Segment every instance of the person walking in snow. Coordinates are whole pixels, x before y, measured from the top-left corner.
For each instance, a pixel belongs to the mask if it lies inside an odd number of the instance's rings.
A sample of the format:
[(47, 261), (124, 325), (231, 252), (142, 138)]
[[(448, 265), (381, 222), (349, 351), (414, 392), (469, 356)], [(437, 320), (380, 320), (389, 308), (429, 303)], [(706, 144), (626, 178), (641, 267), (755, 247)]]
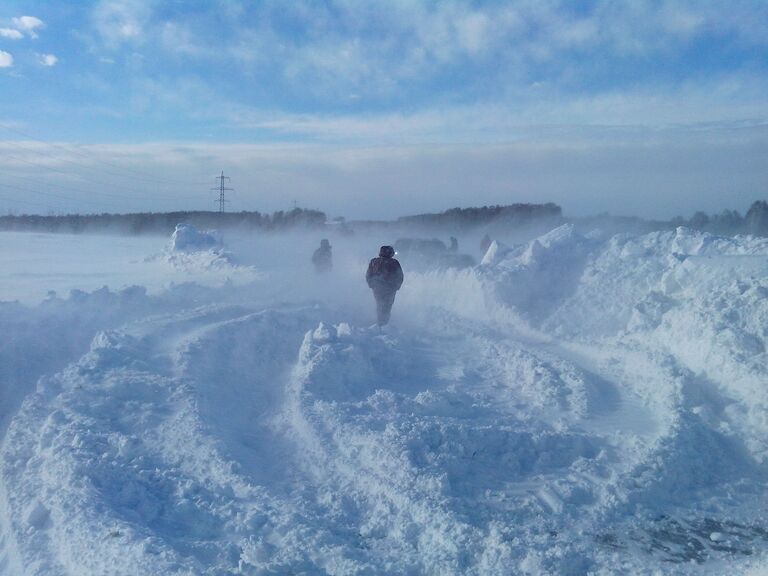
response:
[(483, 256), (485, 255), (492, 242), (491, 237), (487, 234), (485, 234), (480, 243), (480, 249)]
[(322, 239), (319, 248), (313, 253), (312, 260), (316, 272), (319, 274), (330, 272), (332, 268), (332, 255), (330, 243), (327, 239)]
[(394, 302), (396, 292), (400, 289), (404, 278), (403, 272), (399, 262), (394, 258), (395, 252), (392, 246), (381, 246), (378, 257), (371, 260), (366, 273), (366, 282), (373, 292), (377, 307), (377, 322), (379, 326), (386, 325), (390, 319), (391, 309)]

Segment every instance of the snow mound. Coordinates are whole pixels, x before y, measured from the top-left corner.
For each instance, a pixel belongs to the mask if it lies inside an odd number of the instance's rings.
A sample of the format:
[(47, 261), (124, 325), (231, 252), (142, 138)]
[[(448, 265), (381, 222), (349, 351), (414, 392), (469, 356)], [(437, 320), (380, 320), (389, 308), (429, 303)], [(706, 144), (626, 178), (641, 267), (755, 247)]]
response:
[(203, 250), (209, 250), (221, 246), (221, 239), (219, 235), (216, 231), (199, 231), (191, 225), (187, 224), (177, 224), (175, 229), (171, 237), (171, 251), (191, 252)]
[(199, 231), (193, 226), (186, 224), (178, 224), (172, 234), (169, 253), (167, 255), (167, 259), (174, 267), (191, 272), (223, 271), (233, 266), (231, 255), (223, 250), (221, 236), (215, 231)]
[(496, 297), (500, 302), (512, 307), (521, 315), (535, 323), (544, 319), (556, 305), (576, 290), (585, 261), (594, 245), (593, 241), (576, 233), (572, 224), (567, 224), (557, 228), (525, 245), (519, 246), (506, 252), (503, 256), (493, 257), (488, 264), (480, 269), (488, 285), (492, 287)]
[(199, 231), (189, 224), (178, 224), (173, 234), (168, 249), (159, 254), (143, 259), (147, 262), (154, 262), (158, 261), (167, 263), (178, 273), (195, 277), (199, 281), (208, 282), (243, 283), (265, 278), (264, 274), (260, 272), (253, 266), (240, 264), (233, 254), (224, 248), (222, 239), (218, 231)]

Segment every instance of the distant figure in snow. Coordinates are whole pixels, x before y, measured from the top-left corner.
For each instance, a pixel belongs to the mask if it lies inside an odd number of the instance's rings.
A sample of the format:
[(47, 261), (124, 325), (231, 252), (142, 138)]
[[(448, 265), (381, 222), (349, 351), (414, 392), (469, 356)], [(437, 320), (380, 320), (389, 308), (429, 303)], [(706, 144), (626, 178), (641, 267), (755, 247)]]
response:
[(331, 271), (332, 267), (332, 258), (331, 245), (327, 239), (322, 239), (319, 248), (314, 251), (312, 258), (312, 262), (315, 268), (315, 271), (319, 274), (323, 274)]
[(483, 255), (486, 253), (492, 242), (490, 236), (487, 234), (485, 234), (480, 243), (480, 248)]
[(458, 252), (458, 241), (455, 237), (451, 236), (450, 239), (450, 244), (449, 251), (452, 252)]
[(373, 291), (377, 306), (377, 322), (379, 326), (386, 325), (390, 318), (391, 309), (394, 302), (396, 291), (400, 289), (404, 278), (400, 263), (393, 257), (395, 252), (392, 246), (381, 246), (379, 253), (379, 257), (371, 259), (366, 274), (366, 282)]

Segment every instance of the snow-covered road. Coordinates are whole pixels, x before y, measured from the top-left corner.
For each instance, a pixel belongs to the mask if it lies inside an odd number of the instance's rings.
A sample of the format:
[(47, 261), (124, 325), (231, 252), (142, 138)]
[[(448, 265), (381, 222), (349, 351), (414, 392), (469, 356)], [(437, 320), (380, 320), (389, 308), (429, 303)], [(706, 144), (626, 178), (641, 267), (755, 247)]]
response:
[(639, 236), (579, 236), (567, 225), (523, 246), (497, 247), (482, 266), (459, 272), (407, 272), (391, 328), (371, 329), (366, 290), (342, 289), (359, 276), (360, 261), (339, 258), (335, 282), (305, 290), (295, 270), (254, 268), (210, 253), (147, 258), (155, 282), (157, 265), (190, 271), (195, 283), (175, 284), (150, 293), (141, 288), (87, 290), (32, 306), (0, 301), (0, 376), (0, 574), (58, 575), (63, 574), (759, 574), (768, 569), (768, 356), (768, 241), (750, 238), (725, 239), (683, 230)]

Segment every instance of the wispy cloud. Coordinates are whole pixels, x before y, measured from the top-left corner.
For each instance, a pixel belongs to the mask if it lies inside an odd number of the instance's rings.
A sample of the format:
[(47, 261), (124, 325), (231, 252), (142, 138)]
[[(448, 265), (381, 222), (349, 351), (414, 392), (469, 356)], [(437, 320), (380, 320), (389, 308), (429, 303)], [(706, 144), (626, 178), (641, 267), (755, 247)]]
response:
[(46, 67), (51, 67), (55, 66), (58, 62), (58, 57), (52, 54), (38, 54), (38, 62), (42, 65)]
[(531, 142), (553, 139), (603, 140), (613, 135), (625, 138), (629, 135), (653, 137), (663, 134), (683, 134), (704, 127), (709, 131), (740, 125), (768, 124), (768, 105), (762, 95), (768, 90), (768, 82), (759, 77), (724, 76), (706, 82), (684, 85), (673, 91), (660, 92), (645, 88), (564, 97), (560, 93), (532, 88), (527, 96), (521, 96), (513, 102), (483, 102), (410, 111), (370, 113), (311, 113), (292, 114), (275, 110), (267, 111), (234, 105), (223, 107), (229, 112), (228, 122), (234, 127), (266, 131), (290, 140), (311, 140), (317, 142), (371, 145), (382, 144), (416, 145), (434, 142), (455, 143), (499, 143), (525, 140)]
[(0, 28), (0, 37), (15, 40), (21, 39), (25, 36), (18, 30), (10, 28)]
[(575, 5), (565, 0), (492, 2), (355, 2), (336, 0), (321, 3), (268, 0), (259, 3), (228, 1), (185, 11), (163, 3), (128, 0), (103, 0), (94, 7), (91, 19), (100, 47), (115, 51), (125, 44), (144, 53), (146, 72), (157, 77), (159, 65), (179, 67), (192, 74), (210, 75), (224, 69), (233, 80), (221, 79), (221, 89), (256, 93), (265, 104), (333, 110), (436, 106), (479, 100), (489, 102), (514, 101), (528, 86), (537, 85), (564, 92), (603, 93), (643, 84), (668, 85), (672, 90), (680, 79), (706, 77), (718, 72), (718, 59), (695, 58), (703, 42), (718, 46), (731, 67), (760, 66), (756, 54), (768, 46), (768, 10), (746, 0), (701, 3), (690, 0), (636, 0), (620, 4), (601, 2)]
[(22, 16), (11, 19), (13, 26), (17, 31), (22, 32), (32, 38), (37, 38), (38, 36), (36, 30), (45, 26), (44, 22), (38, 18), (33, 16)]
[(0, 68), (9, 68), (13, 66), (14, 62), (14, 58), (10, 53), (0, 50)]
[(114, 49), (125, 43), (141, 43), (144, 38), (152, 10), (151, 5), (139, 0), (101, 0), (96, 6), (92, 13), (93, 25), (101, 40), (107, 48)]

